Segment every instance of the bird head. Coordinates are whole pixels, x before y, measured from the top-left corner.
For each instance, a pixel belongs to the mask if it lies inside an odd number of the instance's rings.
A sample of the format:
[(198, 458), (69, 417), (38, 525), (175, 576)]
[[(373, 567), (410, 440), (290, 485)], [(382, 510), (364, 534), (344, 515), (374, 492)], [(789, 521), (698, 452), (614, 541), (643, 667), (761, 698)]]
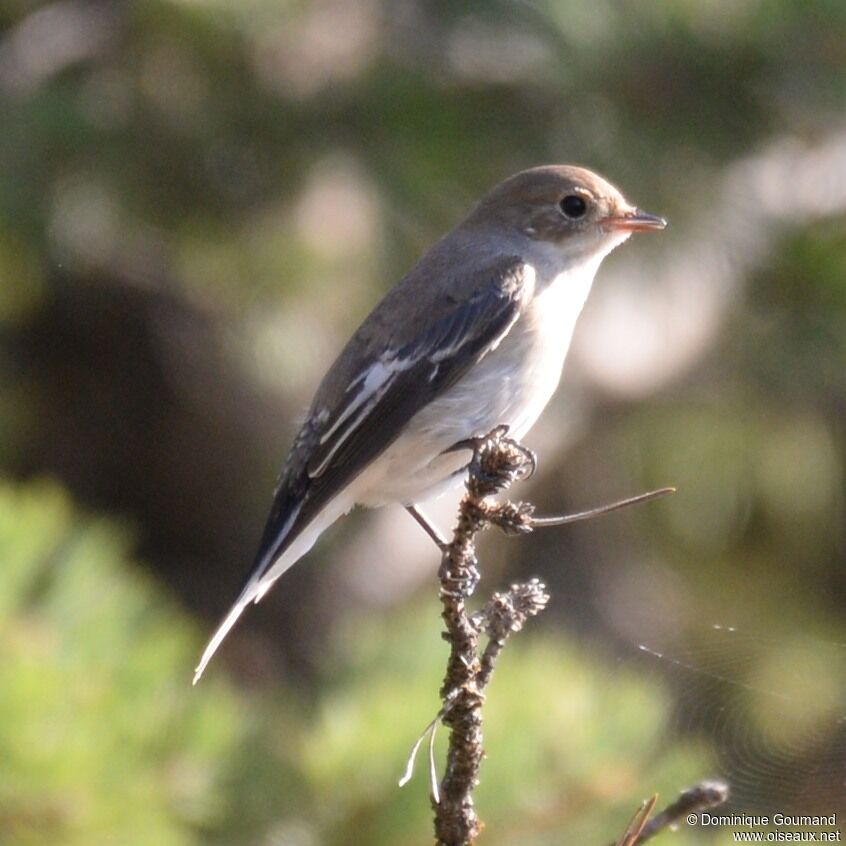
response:
[(617, 188), (598, 175), (586, 169), (573, 166), (542, 166), (520, 172), (502, 182), (484, 197), (471, 214), (468, 223), (482, 223), (507, 228), (531, 239), (550, 243), (566, 255), (575, 258), (605, 254), (628, 238), (633, 232), (659, 230), (667, 226), (664, 219), (644, 211), (629, 203)]

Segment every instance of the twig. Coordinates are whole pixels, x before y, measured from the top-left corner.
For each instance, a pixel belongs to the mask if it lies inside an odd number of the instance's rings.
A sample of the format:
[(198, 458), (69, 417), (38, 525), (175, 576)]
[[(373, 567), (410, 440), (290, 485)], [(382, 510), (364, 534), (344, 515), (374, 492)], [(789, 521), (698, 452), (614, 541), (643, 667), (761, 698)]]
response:
[(491, 678), (496, 660), (510, 635), (520, 630), (529, 618), (538, 614), (544, 609), (549, 600), (545, 585), (536, 578), (525, 584), (513, 584), (506, 593), (495, 593), (482, 612), (482, 617), (486, 623), (486, 630), (489, 640), (482, 654), (476, 681), (479, 688), (483, 690)]
[(472, 596), (479, 579), (475, 549), (475, 537), (501, 509), (490, 497), (528, 473), (534, 457), (505, 437), (507, 429), (500, 426), (487, 436), (474, 443), (474, 454), (452, 541), (445, 547), (439, 572), (442, 615), (446, 628), (445, 637), (451, 646), (446, 673), (441, 690), (442, 701), (454, 700), (443, 721), (450, 731), (446, 768), (440, 791), (440, 802), (432, 802), (435, 813), (435, 830), (438, 846), (466, 846), (472, 844), (482, 827), (475, 810), (472, 793), (477, 783), (482, 756), (482, 721), (483, 685), (490, 677), (493, 661), (489, 658), (484, 672), (478, 649), (482, 627), (479, 620), (467, 613), (466, 602)]
[[(599, 517), (632, 506), (655, 500), (676, 492), (675, 487), (666, 487), (572, 514), (541, 517), (534, 516), (534, 505), (527, 503), (515, 503), (507, 502), (498, 505), (489, 512), (489, 522), (509, 535), (527, 534), (536, 529), (566, 525)], [(438, 546), (443, 550), (443, 544)]]
[(651, 797), (643, 802), (632, 817), (621, 839), (617, 842), (616, 846), (635, 846), (639, 842), (650, 815), (654, 808), (657, 801), (657, 794), (653, 794)]
[(677, 491), (675, 487), (666, 487), (622, 500), (606, 505), (569, 515), (532, 518), (531, 523), (532, 528), (550, 527), (564, 525), (589, 519), (606, 514), (631, 506), (660, 498)]
[(716, 780), (707, 780), (699, 783), (681, 793), (677, 800), (668, 806), (644, 825), (638, 838), (634, 841), (633, 846), (638, 846), (666, 829), (678, 823), (682, 818), (722, 804), (729, 798), (729, 788), (724, 782)]
[[(507, 534), (518, 535), (540, 528), (583, 520), (665, 495), (674, 489), (666, 488), (580, 513), (560, 517), (534, 518), (534, 506), (525, 503), (497, 502), (491, 498), (515, 482), (529, 478), (536, 468), (535, 454), (507, 436), (507, 427), (500, 426), (484, 437), (456, 446), (473, 449), (473, 458), (469, 466), (465, 494), (459, 507), (458, 520), (450, 542), (444, 544), (422, 516), (411, 512), (438, 544), (443, 554), (439, 574), (444, 636), (450, 648), (445, 677), (440, 693), (444, 706), (414, 745), (401, 784), (408, 782), (416, 753), (428, 734), (430, 741), (430, 771), (437, 846), (471, 846), (483, 827), (475, 811), (472, 793), (477, 784), (482, 755), (482, 710), (484, 691), (492, 675), (498, 657), (510, 635), (520, 630), (528, 619), (543, 611), (549, 599), (545, 585), (534, 579), (525, 584), (514, 584), (505, 592), (495, 594), (479, 613), (469, 614), (466, 606), (480, 580), (474, 542), (479, 532), (494, 524)], [(431, 750), (436, 726), (440, 720), (450, 731), (445, 773), (438, 791)], [(649, 805), (626, 844), (638, 843), (648, 827)], [(481, 636), (488, 640), (480, 651)]]

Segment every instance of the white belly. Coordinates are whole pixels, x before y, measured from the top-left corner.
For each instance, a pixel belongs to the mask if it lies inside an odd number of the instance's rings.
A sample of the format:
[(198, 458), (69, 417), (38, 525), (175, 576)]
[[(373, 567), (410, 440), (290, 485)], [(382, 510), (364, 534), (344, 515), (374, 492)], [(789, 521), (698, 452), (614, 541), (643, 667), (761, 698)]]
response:
[(449, 478), (467, 464), (467, 451), (444, 454), (444, 450), (467, 438), (485, 434), (499, 424), (507, 424), (513, 437), (522, 438), (539, 417), (557, 387), (576, 321), (589, 291), (595, 266), (579, 272), (559, 275), (536, 295), (504, 340), (457, 383), (413, 418), (403, 433), (353, 484), (350, 492), (359, 504), (373, 506), (399, 502), (405, 504), (420, 502), (449, 488)]

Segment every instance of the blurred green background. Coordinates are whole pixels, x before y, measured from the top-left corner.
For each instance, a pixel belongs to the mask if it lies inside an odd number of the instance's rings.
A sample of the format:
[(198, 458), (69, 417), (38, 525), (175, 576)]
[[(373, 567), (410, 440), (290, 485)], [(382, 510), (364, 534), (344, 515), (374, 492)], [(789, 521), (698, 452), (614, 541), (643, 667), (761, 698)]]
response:
[[(163, 2), (0, 0), (0, 842), (14, 844), (425, 844), (431, 841), (425, 763), (409, 787), (396, 788), (410, 745), (435, 713), (443, 659), (431, 544), (398, 508), (354, 515), (336, 526), (233, 633), (196, 690), (189, 683), (201, 644), (233, 599), (254, 550), (280, 464), (321, 374), (373, 303), (485, 189), (521, 167), (577, 161), (603, 173), (634, 202), (671, 220), (662, 236), (636, 239), (605, 262), (553, 404), (527, 441), (541, 455), (540, 473), (519, 494), (547, 513), (575, 510), (670, 483), (680, 490), (672, 499), (585, 524), (482, 545), (485, 594), (520, 577), (539, 576), (551, 586), (552, 605), (505, 650), (488, 696), (485, 763), (478, 798), (488, 844), (611, 843), (642, 799), (658, 790), (664, 802), (700, 777), (724, 776), (733, 787), (733, 811), (846, 814), (846, 578), (844, 542), (846, 392), (846, 5), (838, 0), (617, 0), (509, 2), (190, 0)], [(731, 829), (682, 826), (667, 843), (730, 843)], [(453, 504), (444, 503), (435, 516), (447, 529)]]

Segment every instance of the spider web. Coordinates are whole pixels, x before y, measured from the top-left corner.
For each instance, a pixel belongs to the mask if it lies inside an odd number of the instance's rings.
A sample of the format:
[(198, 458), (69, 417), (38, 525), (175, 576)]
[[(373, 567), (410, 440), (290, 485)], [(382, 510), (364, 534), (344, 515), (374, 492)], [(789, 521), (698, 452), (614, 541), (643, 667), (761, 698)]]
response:
[(678, 738), (703, 738), (714, 750), (718, 776), (730, 784), (732, 810), (762, 813), (828, 814), (846, 812), (846, 643), (816, 639), (805, 636), (765, 637), (731, 626), (716, 625), (691, 633), (684, 642), (638, 644), (635, 660), (646, 674), (661, 674), (676, 691), (676, 704), (671, 721), (671, 736)]

